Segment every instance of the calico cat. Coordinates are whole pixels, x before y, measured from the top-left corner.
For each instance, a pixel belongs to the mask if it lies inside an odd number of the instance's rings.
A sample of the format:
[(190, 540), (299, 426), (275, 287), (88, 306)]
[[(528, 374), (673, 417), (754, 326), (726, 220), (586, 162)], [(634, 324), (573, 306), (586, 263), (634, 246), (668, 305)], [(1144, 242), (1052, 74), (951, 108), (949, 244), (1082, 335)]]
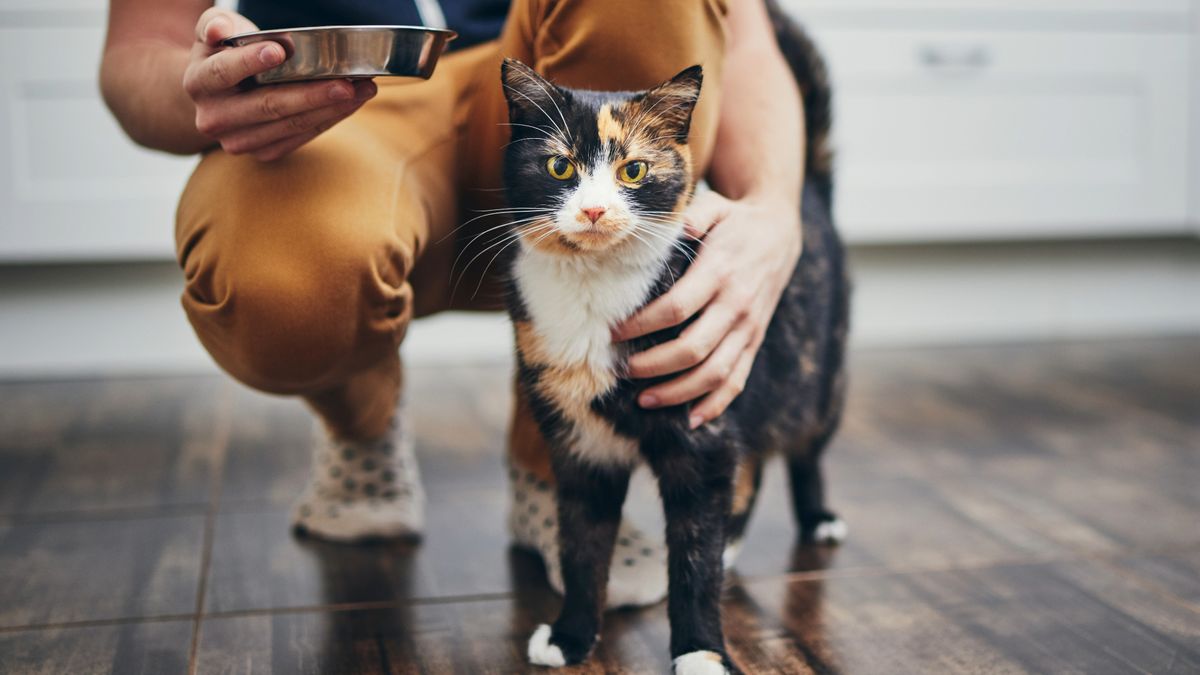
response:
[(690, 431), (687, 405), (648, 411), (637, 406), (637, 394), (655, 382), (624, 377), (627, 356), (678, 337), (685, 325), (615, 345), (609, 329), (664, 292), (684, 273), (699, 244), (684, 239), (680, 214), (692, 198), (695, 182), (687, 141), (691, 115), (702, 85), (702, 68), (693, 65), (659, 87), (643, 92), (596, 92), (559, 88), (516, 60), (506, 60), (501, 71), (514, 135), (504, 157), (508, 204), (523, 216), (511, 222), (509, 233), (522, 242), (510, 261), (509, 309), (516, 336), (519, 384), (550, 447), (557, 488), (560, 547), (565, 598), (554, 626), (541, 625), (531, 638), (527, 654), (534, 664), (556, 666), (583, 662), (596, 642), (610, 560), (632, 469), (644, 460), (657, 477), (667, 522), (671, 654), (676, 674), (724, 673), (736, 670), (725, 653), (719, 608), (724, 555), (733, 555), (746, 527), (768, 453), (780, 452), (787, 457), (795, 515), (803, 541), (833, 543), (845, 536), (845, 526), (825, 505), (819, 458), (839, 422), (844, 390), (843, 367), (849, 296), (843, 251), (831, 218), (832, 183), (826, 141), (829, 128), (829, 96), (823, 63), (807, 37), (772, 7), (777, 37), (803, 92), (809, 132), (802, 212), (804, 252), (774, 314), (744, 391), (719, 419)]

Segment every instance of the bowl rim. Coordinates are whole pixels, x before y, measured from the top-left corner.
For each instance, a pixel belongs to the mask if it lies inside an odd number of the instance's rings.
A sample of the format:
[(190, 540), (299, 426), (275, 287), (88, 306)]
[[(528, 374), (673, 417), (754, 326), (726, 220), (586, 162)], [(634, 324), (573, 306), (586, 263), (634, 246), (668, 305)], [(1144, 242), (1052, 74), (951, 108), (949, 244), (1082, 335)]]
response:
[(228, 46), (236, 46), (236, 41), (251, 37), (256, 37), (297, 33), (334, 32), (393, 32), (424, 33), (444, 35), (448, 41), (458, 38), (458, 33), (454, 30), (423, 26), (401, 25), (327, 25), (319, 26), (273, 29), (247, 32), (231, 36), (222, 40), (222, 44)]

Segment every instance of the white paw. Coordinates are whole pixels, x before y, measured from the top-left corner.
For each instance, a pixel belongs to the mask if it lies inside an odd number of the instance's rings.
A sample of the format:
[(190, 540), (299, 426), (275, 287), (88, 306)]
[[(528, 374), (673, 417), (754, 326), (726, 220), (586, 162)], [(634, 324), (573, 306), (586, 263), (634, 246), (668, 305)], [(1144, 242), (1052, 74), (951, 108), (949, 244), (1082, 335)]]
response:
[(706, 651), (696, 651), (677, 657), (673, 662), (673, 672), (677, 675), (728, 675), (728, 671), (725, 667), (720, 655), (714, 652)]
[(722, 560), (724, 568), (729, 569), (734, 566), (742, 548), (743, 543), (741, 539), (727, 544), (722, 556)]
[(818, 543), (833, 544), (837, 544), (843, 542), (846, 538), (848, 534), (848, 528), (845, 522), (839, 518), (833, 520), (820, 523), (815, 530), (813, 536), (813, 541)]
[(531, 637), (528, 645), (527, 654), (530, 664), (553, 667), (562, 667), (567, 664), (559, 646), (550, 644), (551, 629), (550, 625), (542, 624), (535, 631)]

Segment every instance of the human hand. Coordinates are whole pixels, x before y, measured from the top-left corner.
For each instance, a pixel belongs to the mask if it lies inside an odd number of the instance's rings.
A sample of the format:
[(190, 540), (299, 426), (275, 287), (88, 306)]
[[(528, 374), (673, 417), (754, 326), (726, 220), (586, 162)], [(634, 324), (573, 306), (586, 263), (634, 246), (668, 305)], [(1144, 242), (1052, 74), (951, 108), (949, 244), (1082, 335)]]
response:
[(299, 148), (353, 113), (378, 92), (371, 80), (349, 81), (342, 80), (283, 84), (244, 89), (239, 86), (245, 79), (279, 65), (287, 58), (283, 47), (275, 42), (265, 42), (225, 49), (219, 44), (224, 38), (258, 29), (249, 19), (231, 11), (211, 7), (202, 14), (196, 26), (196, 37), (183, 81), (184, 89), (196, 105), (196, 129), (216, 142), (229, 154), (249, 154), (263, 162), (278, 159)]
[(710, 191), (699, 195), (683, 216), (689, 234), (704, 242), (694, 263), (668, 292), (654, 301), (614, 329), (614, 341), (624, 341), (677, 325), (700, 312), (699, 317), (676, 339), (629, 357), (629, 376), (640, 379), (682, 373), (677, 377), (649, 388), (638, 397), (643, 408), (659, 408), (698, 400), (690, 413), (690, 428), (696, 428), (718, 417), (742, 391), (777, 304), (792, 275), (803, 245), (798, 205), (786, 199), (747, 198), (734, 202)]

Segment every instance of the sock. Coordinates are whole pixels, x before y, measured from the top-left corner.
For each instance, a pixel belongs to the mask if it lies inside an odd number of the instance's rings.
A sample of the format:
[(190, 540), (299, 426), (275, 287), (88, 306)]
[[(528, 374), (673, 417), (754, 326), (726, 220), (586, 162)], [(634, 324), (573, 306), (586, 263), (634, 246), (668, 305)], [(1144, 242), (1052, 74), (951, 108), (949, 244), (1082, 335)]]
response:
[(314, 430), (313, 457), (309, 483), (293, 507), (293, 524), (297, 531), (322, 539), (347, 542), (369, 539), (420, 535), (424, 521), (424, 496), (409, 428), (399, 405), (388, 430), (382, 437), (366, 441), (347, 441), (331, 438), (318, 422)]
[[(642, 532), (627, 519), (623, 519), (619, 529), (610, 569), (606, 601), (608, 608), (653, 605), (665, 598), (667, 591), (667, 554), (665, 545)], [(509, 527), (516, 544), (542, 556), (550, 585), (561, 595), (563, 588), (558, 543), (557, 510), (555, 495), (552, 487), (531, 473), (512, 468), (510, 472), (511, 500)]]

